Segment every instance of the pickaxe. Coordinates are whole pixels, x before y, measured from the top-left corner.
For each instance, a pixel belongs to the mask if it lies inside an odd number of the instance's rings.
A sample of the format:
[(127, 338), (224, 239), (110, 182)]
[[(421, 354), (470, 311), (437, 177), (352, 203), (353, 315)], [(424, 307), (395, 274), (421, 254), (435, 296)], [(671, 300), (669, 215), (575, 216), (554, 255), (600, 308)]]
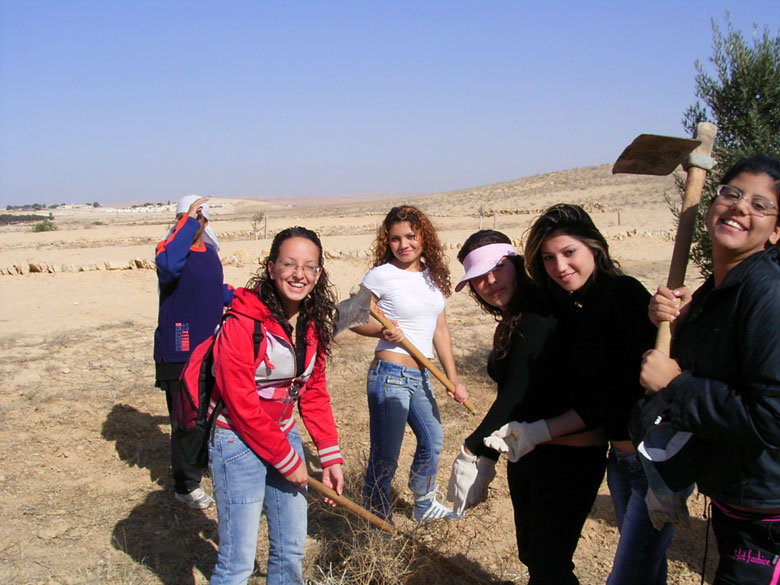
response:
[[(347, 299), (337, 305), (338, 315), (336, 326), (336, 334), (346, 329), (367, 324), (372, 316), (385, 328), (390, 329), (396, 327), (377, 307), (372, 294), (370, 290), (361, 285), (358, 290)], [(426, 368), (451, 392), (455, 393), (455, 386), (440, 369), (436, 366), (414, 346), (412, 342), (405, 338), (400, 343), (414, 358), (418, 363)], [(463, 404), (472, 414), (476, 412), (474, 405), (467, 399)]]
[[(714, 167), (714, 160), (710, 157), (717, 129), (713, 123), (703, 122), (697, 125), (695, 140), (644, 134), (637, 137), (623, 152), (613, 166), (613, 173), (625, 173), (659, 175), (669, 175), (678, 165), (683, 164), (687, 171), (686, 186), (680, 213), (667, 285), (672, 290), (684, 284), (689, 252), (700, 199), (707, 172)], [(659, 325), (655, 348), (669, 355), (671, 339), (670, 322), (663, 322)]]

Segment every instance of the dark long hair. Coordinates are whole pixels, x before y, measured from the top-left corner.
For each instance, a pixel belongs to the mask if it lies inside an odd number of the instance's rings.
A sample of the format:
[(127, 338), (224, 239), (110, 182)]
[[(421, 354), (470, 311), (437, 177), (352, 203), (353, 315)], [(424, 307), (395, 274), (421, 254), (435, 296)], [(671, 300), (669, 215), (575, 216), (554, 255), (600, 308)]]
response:
[(269, 254), (247, 284), (246, 288), (255, 292), (271, 313), (281, 324), (286, 325), (289, 316), (282, 298), (269, 274), (268, 263), (277, 261), (281, 244), (287, 239), (297, 237), (308, 239), (317, 246), (319, 252), (318, 261), (321, 271), (317, 282), (310, 293), (299, 304), (299, 324), (305, 332), (310, 323), (314, 323), (319, 350), (328, 356), (330, 352), (330, 346), (335, 330), (335, 307), (337, 298), (334, 287), (329, 281), (328, 274), (324, 266), (323, 248), (317, 233), (301, 226), (294, 226), (281, 231), (274, 237)]
[(767, 174), (773, 179), (774, 183), (775, 194), (780, 198), (780, 160), (772, 157), (766, 154), (757, 154), (739, 160), (727, 170), (721, 178), (718, 184), (726, 184), (740, 174), (744, 172), (755, 174)]
[[(756, 154), (739, 160), (727, 170), (721, 178), (719, 184), (725, 185), (740, 174), (744, 172), (755, 174), (767, 174), (773, 181), (774, 192), (780, 203), (780, 160), (772, 157), (766, 154)], [(780, 223), (780, 214), (775, 222)], [(714, 197), (710, 200), (710, 204), (714, 201)]]
[(422, 251), (422, 258), (428, 271), (429, 276), (434, 285), (447, 297), (451, 294), (450, 272), (447, 263), (447, 258), (439, 241), (435, 228), (427, 215), (417, 208), (409, 205), (401, 205), (391, 209), (378, 228), (376, 238), (372, 246), (373, 268), (391, 262), (394, 258), (389, 245), (389, 230), (397, 223), (407, 221), (421, 241)]
[[(488, 303), (479, 296), (471, 281), (468, 281), (469, 293), (477, 302), (486, 313), (491, 314), (498, 323), (494, 336), (493, 345), (489, 358), (491, 362), (505, 357), (508, 353), (513, 335), (519, 323), (522, 312), (528, 305), (533, 296), (533, 284), (525, 271), (523, 256), (519, 255), (505, 258), (514, 264), (516, 275), (516, 284), (514, 293), (507, 308), (503, 310)], [(458, 260), (463, 263), (467, 255), (471, 252), (487, 245), (500, 243), (513, 245), (511, 239), (501, 232), (493, 230), (481, 230), (474, 233), (467, 238), (457, 255)]]
[(589, 247), (594, 254), (596, 266), (594, 272), (594, 276), (601, 272), (614, 275), (622, 274), (618, 262), (610, 258), (608, 243), (586, 211), (578, 205), (561, 203), (552, 206), (536, 219), (530, 228), (526, 239), (525, 252), (526, 265), (529, 275), (538, 285), (549, 289), (556, 285), (547, 274), (544, 265), (541, 249), (545, 239), (556, 232), (560, 231), (581, 241)]

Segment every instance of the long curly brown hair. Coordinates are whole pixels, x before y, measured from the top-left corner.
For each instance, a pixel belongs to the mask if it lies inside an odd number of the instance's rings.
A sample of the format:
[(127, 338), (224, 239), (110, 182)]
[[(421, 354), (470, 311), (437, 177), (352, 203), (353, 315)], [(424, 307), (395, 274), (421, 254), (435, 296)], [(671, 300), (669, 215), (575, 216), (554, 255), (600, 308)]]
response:
[[(468, 281), (469, 293), (477, 302), (485, 312), (493, 316), (498, 324), (494, 334), (493, 345), (488, 360), (492, 362), (503, 358), (508, 354), (513, 336), (519, 324), (522, 314), (532, 295), (533, 284), (525, 271), (523, 255), (507, 256), (506, 260), (514, 264), (516, 275), (516, 284), (515, 291), (505, 311), (487, 302), (479, 296), (471, 281)], [(499, 243), (512, 244), (511, 239), (501, 232), (493, 230), (480, 230), (468, 237), (458, 253), (458, 259), (462, 264), (469, 253), (484, 246)]]
[(389, 245), (389, 231), (396, 224), (400, 222), (408, 222), (422, 243), (422, 258), (432, 282), (442, 293), (446, 297), (450, 296), (452, 287), (450, 277), (448, 262), (438, 238), (436, 231), (429, 218), (418, 208), (408, 205), (393, 207), (388, 213), (378, 228), (376, 238), (372, 246), (373, 268), (393, 261), (394, 257)]
[(268, 263), (277, 261), (281, 244), (289, 238), (298, 237), (308, 239), (316, 245), (319, 252), (318, 263), (321, 268), (319, 279), (308, 296), (300, 302), (298, 325), (301, 331), (306, 331), (310, 323), (314, 322), (319, 350), (326, 356), (330, 354), (330, 345), (335, 332), (337, 295), (334, 287), (329, 281), (328, 274), (324, 266), (323, 248), (317, 233), (301, 226), (294, 226), (281, 231), (274, 237), (269, 255), (265, 258), (257, 271), (247, 283), (246, 289), (254, 291), (281, 325), (286, 325), (289, 317), (281, 296), (269, 274)]

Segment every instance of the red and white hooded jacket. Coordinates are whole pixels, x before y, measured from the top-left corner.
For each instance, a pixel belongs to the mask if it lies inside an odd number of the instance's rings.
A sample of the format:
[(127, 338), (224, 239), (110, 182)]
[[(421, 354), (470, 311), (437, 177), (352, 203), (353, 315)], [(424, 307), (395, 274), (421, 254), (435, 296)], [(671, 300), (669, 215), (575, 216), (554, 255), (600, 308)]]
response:
[[(294, 409), (297, 402), (303, 422), (315, 445), (323, 468), (343, 462), (338, 443), (337, 431), (326, 386), (324, 355), (319, 349), (313, 323), (306, 332), (306, 350), (304, 371), (295, 376), (296, 359), (293, 345), (283, 328), (253, 291), (239, 287), (235, 292), (230, 311), (239, 317), (225, 320), (214, 344), (214, 364), (216, 383), (212, 394), (209, 413), (221, 397), (225, 405), (216, 422), (217, 426), (234, 430), (259, 457), (270, 463), (286, 477), (304, 463), (288, 442), (286, 435), (295, 426)], [(255, 360), (253, 336), (256, 319), (262, 322), (264, 335)]]

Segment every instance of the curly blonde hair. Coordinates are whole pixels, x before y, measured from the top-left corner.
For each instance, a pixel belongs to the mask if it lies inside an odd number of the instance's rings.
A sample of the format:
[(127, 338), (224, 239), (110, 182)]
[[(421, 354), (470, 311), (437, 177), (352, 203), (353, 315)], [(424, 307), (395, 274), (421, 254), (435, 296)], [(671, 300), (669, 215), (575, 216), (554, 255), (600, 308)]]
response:
[(422, 243), (422, 258), (432, 282), (442, 293), (446, 297), (450, 296), (452, 287), (450, 277), (448, 262), (438, 238), (436, 231), (429, 218), (420, 210), (413, 206), (407, 205), (401, 205), (391, 209), (378, 228), (376, 238), (372, 246), (373, 268), (393, 261), (394, 257), (389, 245), (389, 231), (396, 224), (400, 222), (408, 222)]

